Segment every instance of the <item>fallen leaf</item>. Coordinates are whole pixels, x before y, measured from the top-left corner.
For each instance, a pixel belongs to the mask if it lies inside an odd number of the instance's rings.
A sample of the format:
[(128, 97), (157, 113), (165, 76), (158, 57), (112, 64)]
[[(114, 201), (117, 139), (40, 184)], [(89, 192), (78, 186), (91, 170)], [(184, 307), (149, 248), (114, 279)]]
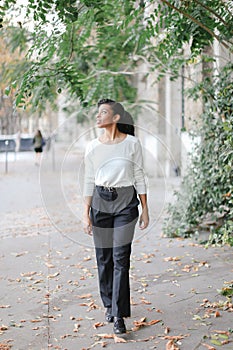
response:
[(153, 257), (155, 257), (155, 254), (154, 253), (146, 254), (144, 252), (143, 257), (143, 258), (147, 259)]
[(0, 305), (0, 308), (5, 309), (6, 308), (10, 308), (12, 306), (10, 305)]
[(57, 311), (61, 311), (61, 308), (55, 306), (54, 305), (53, 310)]
[(223, 345), (222, 344), (220, 340), (216, 339), (212, 339), (210, 340), (212, 344), (219, 346)]
[(45, 262), (45, 265), (49, 268), (54, 268), (56, 267), (52, 264), (47, 262)]
[(125, 343), (128, 341), (123, 338), (117, 337), (115, 334), (114, 336), (114, 342), (117, 343)]
[(216, 311), (214, 316), (216, 317), (216, 318), (221, 316), (220, 312), (218, 311)]
[(116, 336), (113, 334), (97, 334), (98, 337), (105, 339), (112, 339)]
[(159, 309), (154, 310), (158, 313), (162, 313), (164, 312)]
[(42, 322), (42, 319), (34, 319), (29, 321), (32, 323), (35, 323)]
[(160, 320), (154, 320), (147, 322), (147, 325), (150, 325), (148, 326), (156, 324), (162, 321)]
[(78, 331), (80, 327), (80, 323), (79, 325), (78, 323), (74, 325), (73, 333), (74, 332), (78, 332)]
[(80, 349), (83, 350), (88, 350), (95, 347), (97, 345), (101, 345), (102, 348), (103, 346), (103, 348), (107, 346), (109, 344), (106, 342), (102, 341), (98, 341), (96, 342), (89, 347), (87, 348), (89, 349), (85, 348)]
[(200, 262), (199, 263), (200, 268), (202, 266), (210, 267), (209, 266), (208, 264), (207, 261), (202, 261)]
[(20, 257), (28, 253), (28, 251), (23, 251), (25, 252), (16, 253), (15, 256), (16, 257)]
[(10, 350), (11, 349), (11, 345), (8, 344), (0, 343), (0, 350)]
[(182, 260), (178, 257), (167, 257), (162, 260), (166, 261), (178, 261)]
[(91, 303), (82, 303), (78, 305), (83, 306), (88, 306), (88, 310), (86, 311), (95, 310), (93, 309), (97, 309), (100, 307), (94, 303), (94, 301), (89, 302)]
[(164, 339), (176, 341), (184, 339), (185, 337), (189, 337), (191, 335), (189, 334), (187, 334), (185, 335), (168, 336), (165, 336), (161, 339)]
[(134, 340), (132, 339), (127, 341), (130, 342), (135, 342), (133, 343), (138, 342), (147, 342), (152, 340), (156, 338), (156, 336), (151, 336), (148, 338)]
[(183, 269), (182, 267), (182, 271), (186, 272), (190, 272), (191, 268), (192, 270), (192, 265), (185, 265)]
[(23, 277), (30, 277), (38, 273), (34, 271), (31, 272), (21, 273), (20, 275)]
[(146, 298), (141, 298), (141, 303), (144, 304), (149, 305), (152, 303), (146, 300), (144, 299)]
[(94, 329), (96, 329), (105, 325), (104, 324), (103, 322), (98, 322), (93, 325)]
[(135, 327), (131, 329), (133, 330), (131, 331), (136, 331), (140, 329), (141, 327), (153, 325), (157, 323), (161, 322), (161, 320), (154, 320), (147, 322), (146, 321), (146, 317), (142, 317), (144, 318), (139, 319), (141, 320), (135, 321), (134, 322)]
[(42, 280), (37, 280), (33, 282), (33, 284), (37, 284), (45, 282)]
[(72, 335), (70, 334), (67, 334), (60, 336), (60, 339), (64, 339), (68, 337), (72, 337)]
[(133, 299), (132, 297), (130, 300), (130, 304), (133, 305), (138, 305), (138, 303), (136, 303)]
[(166, 350), (179, 350), (180, 349), (174, 342), (174, 340), (170, 340), (166, 345)]
[(50, 278), (54, 278), (60, 275), (59, 271), (58, 273), (57, 271), (56, 273), (48, 275), (47, 278), (52, 279)]
[(89, 293), (89, 294), (80, 295), (76, 296), (81, 299), (91, 298), (92, 296), (93, 295)]
[(106, 342), (100, 342), (101, 347), (104, 347), (102, 348), (106, 347), (108, 343)]
[(89, 256), (88, 257), (84, 257), (83, 260), (85, 261), (89, 261), (93, 259)]
[(227, 331), (217, 330), (213, 330), (214, 333), (221, 334), (228, 336), (229, 336), (229, 332)]
[(204, 343), (201, 344), (209, 350), (216, 350), (216, 348), (208, 344)]
[(192, 319), (195, 320), (200, 320), (201, 321), (202, 320), (201, 316), (197, 315), (194, 315)]

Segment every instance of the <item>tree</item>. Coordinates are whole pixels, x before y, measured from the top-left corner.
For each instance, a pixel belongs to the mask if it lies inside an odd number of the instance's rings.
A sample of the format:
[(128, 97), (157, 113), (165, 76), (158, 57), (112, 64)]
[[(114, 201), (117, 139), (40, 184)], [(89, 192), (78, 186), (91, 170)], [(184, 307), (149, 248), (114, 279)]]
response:
[[(24, 73), (17, 81), (20, 88), (17, 97), (17, 104), (26, 103), (29, 95), (31, 104), (38, 105), (45, 95), (47, 100), (52, 90), (51, 101), (64, 89), (84, 103), (89, 104), (99, 98), (99, 91), (112, 97), (122, 100), (134, 100), (137, 94), (130, 83), (130, 78), (134, 72), (139, 57), (146, 59), (162, 74), (169, 69), (172, 74), (176, 75), (183, 60), (182, 53), (183, 43), (191, 41), (192, 57), (198, 55), (202, 49), (216, 38), (226, 47), (230, 49), (231, 45), (232, 24), (231, 19), (231, 8), (225, 1), (195, 0), (174, 1), (162, 0), (157, 5), (157, 1), (139, 1), (135, 6), (135, 1), (113, 1), (108, 0), (94, 1), (87, 0), (75, 1), (46, 0), (40, 1), (30, 0), (24, 10), (25, 14), (16, 27), (9, 26), (3, 21), (2, 36), (11, 37), (10, 43), (13, 50), (19, 47), (24, 50), (28, 48), (27, 58), (29, 67), (25, 67)], [(17, 8), (17, 1), (11, 0), (5, 0), (2, 10), (2, 16), (10, 12), (16, 23), (18, 11), (22, 13), (22, 7)], [(32, 20), (34, 29), (30, 31), (25, 29)], [(151, 38), (155, 38), (156, 42), (152, 43)], [(149, 16), (144, 15), (148, 10)]]
[[(24, 23), (20, 22), (20, 27), (15, 28), (3, 25), (2, 33), (7, 38), (11, 29), (11, 46), (29, 47), (27, 55), (29, 65), (18, 81), (19, 87), (16, 104), (27, 103), (29, 97), (32, 104), (36, 106), (43, 104), (43, 96), (47, 99), (51, 91), (55, 91), (55, 95), (51, 96), (51, 101), (63, 90), (79, 99), (83, 103), (88, 104), (98, 99), (99, 90), (113, 98), (131, 100), (135, 98), (136, 91), (131, 85), (128, 73), (130, 57), (134, 49), (135, 42), (138, 35), (137, 30), (130, 39), (131, 31), (130, 27), (122, 29), (121, 19), (125, 17), (131, 10), (133, 2), (118, 1), (114, 9), (110, 1), (83, 1), (76, 7), (75, 2), (49, 1), (42, 1), (38, 3), (34, 0), (30, 1), (26, 10), (26, 18), (33, 17), (35, 25), (33, 32), (25, 30)], [(9, 1), (4, 4), (6, 9), (14, 5)], [(121, 64), (122, 74), (115, 74), (118, 70)], [(21, 32), (21, 40), (19, 40), (18, 32)], [(51, 18), (52, 12), (56, 14)], [(125, 62), (124, 67), (121, 62)]]
[[(118, 100), (133, 102), (137, 96), (130, 79), (137, 73), (139, 61), (147, 62), (148, 71), (158, 70), (158, 79), (168, 73), (173, 80), (179, 77), (181, 66), (202, 62), (205, 69), (202, 82), (196, 85), (191, 92), (194, 97), (203, 99), (204, 111), (202, 118), (203, 127), (199, 132), (203, 141), (197, 148), (198, 157), (193, 160), (190, 177), (192, 185), (185, 180), (181, 195), (185, 207), (189, 208), (183, 222), (182, 230), (178, 218), (182, 211), (176, 206), (170, 209), (173, 213), (168, 226), (168, 234), (186, 234), (194, 231), (207, 213), (214, 213), (220, 208), (227, 206), (220, 229), (225, 225), (227, 234), (231, 233), (232, 207), (232, 173), (229, 169), (232, 165), (232, 112), (229, 106), (229, 92), (233, 88), (229, 78), (232, 67), (231, 59), (233, 26), (232, 17), (232, 4), (224, 0), (182, 0), (138, 1), (82, 0), (78, 1), (44, 0), (29, 0), (26, 7), (24, 19), (20, 20), (17, 28), (3, 21), (1, 32), (6, 41), (10, 39), (11, 48), (20, 47), (23, 51), (27, 47), (27, 59), (21, 75), (17, 78), (16, 73), (12, 74), (17, 84), (16, 105), (32, 104), (36, 108), (43, 108), (45, 100), (54, 101), (59, 93), (63, 90), (84, 105), (91, 105), (104, 95)], [(213, 65), (216, 58), (206, 49), (213, 44), (213, 40), (217, 40), (228, 53), (229, 57), (223, 68), (219, 67), (218, 73), (214, 72)], [(9, 12), (16, 18), (16, 0), (5, 0), (1, 15), (6, 17)], [(214, 153), (215, 149), (211, 147), (214, 143), (220, 155), (209, 159), (209, 155), (206, 151)], [(34, 26), (32, 30), (26, 29), (28, 21), (33, 21)], [(205, 189), (210, 186), (214, 187), (208, 197)], [(189, 46), (189, 53), (184, 56), (184, 45)], [(215, 142), (207, 142), (212, 137)], [(190, 204), (190, 198), (196, 200)], [(207, 175), (209, 182), (204, 180)], [(218, 161), (221, 155), (222, 163)], [(199, 212), (198, 207), (204, 208)]]
[(15, 88), (13, 83), (11, 90), (5, 87), (10, 85), (11, 81), (6, 79), (6, 74), (11, 75), (11, 67), (17, 66), (21, 60), (19, 52), (16, 52), (13, 54), (10, 52), (5, 42), (0, 38), (0, 127), (1, 133), (6, 134), (13, 134), (17, 132), (20, 128), (21, 112), (15, 108), (14, 100), (14, 96)]

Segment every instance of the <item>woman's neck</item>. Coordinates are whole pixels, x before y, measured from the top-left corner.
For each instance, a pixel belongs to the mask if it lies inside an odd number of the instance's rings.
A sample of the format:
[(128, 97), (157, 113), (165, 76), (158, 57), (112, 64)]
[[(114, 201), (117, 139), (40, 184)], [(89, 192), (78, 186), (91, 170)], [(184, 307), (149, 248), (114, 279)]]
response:
[(120, 132), (117, 128), (105, 128), (104, 132), (99, 138), (101, 142), (106, 143), (117, 143), (125, 139), (127, 135), (123, 133)]

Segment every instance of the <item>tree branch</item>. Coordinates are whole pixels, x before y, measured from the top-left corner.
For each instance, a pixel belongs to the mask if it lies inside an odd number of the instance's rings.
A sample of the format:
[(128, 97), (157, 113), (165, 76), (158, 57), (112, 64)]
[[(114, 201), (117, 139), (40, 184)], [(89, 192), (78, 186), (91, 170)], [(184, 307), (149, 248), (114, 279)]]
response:
[(225, 48), (230, 50), (231, 51), (232, 51), (231, 47), (228, 44), (221, 40), (221, 38), (211, 30), (207, 27), (201, 22), (196, 19), (189, 14), (172, 4), (169, 1), (165, 0), (161, 0), (162, 4), (163, 3), (174, 10), (178, 12), (187, 18), (188, 18), (193, 22), (197, 24), (198, 26), (202, 28), (207, 32), (213, 37), (218, 40), (218, 41), (222, 43), (222, 44)]
[(219, 14), (209, 7), (204, 4), (200, 1), (198, 0), (194, 0), (194, 2), (195, 2), (200, 5), (200, 6), (204, 8), (211, 13), (216, 17), (227, 27), (229, 27), (229, 25)]
[(220, 1), (222, 5), (231, 17), (233, 15), (233, 11), (232, 13), (226, 5), (225, 0), (221, 1), (222, 0), (218, 0)]

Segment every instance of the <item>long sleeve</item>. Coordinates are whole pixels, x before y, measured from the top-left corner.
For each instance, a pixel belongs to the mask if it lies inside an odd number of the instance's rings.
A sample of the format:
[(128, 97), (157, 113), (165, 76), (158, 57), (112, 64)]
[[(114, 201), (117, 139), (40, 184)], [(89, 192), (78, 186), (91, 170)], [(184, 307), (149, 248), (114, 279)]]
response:
[(134, 165), (133, 172), (134, 170), (135, 187), (137, 191), (138, 194), (144, 194), (147, 192), (146, 187), (144, 170), (143, 165), (143, 157), (141, 144), (139, 140), (135, 144), (134, 161)]
[(94, 181), (95, 183), (94, 175), (95, 175), (93, 163), (91, 156), (92, 151), (90, 148), (90, 144), (89, 147), (87, 147), (85, 155), (85, 162), (84, 160), (85, 166), (84, 187), (83, 194), (85, 196), (92, 196), (94, 188)]

